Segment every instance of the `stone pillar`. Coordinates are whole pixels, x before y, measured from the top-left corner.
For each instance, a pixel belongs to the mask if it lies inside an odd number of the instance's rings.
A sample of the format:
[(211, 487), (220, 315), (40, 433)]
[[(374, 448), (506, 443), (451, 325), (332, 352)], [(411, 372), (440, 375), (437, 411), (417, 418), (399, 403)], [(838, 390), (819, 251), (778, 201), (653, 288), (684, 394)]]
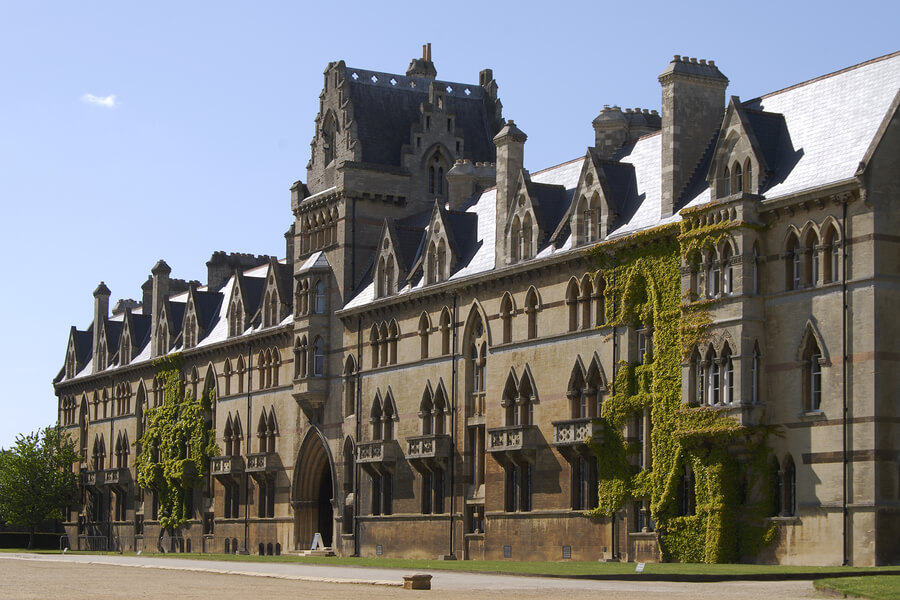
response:
[(152, 292), (151, 340), (151, 357), (155, 358), (159, 355), (157, 342), (159, 321), (162, 305), (168, 299), (169, 287), (169, 276), (172, 270), (162, 259), (155, 264), (151, 271), (153, 277)]
[(495, 254), (497, 268), (508, 264), (508, 253), (506, 252), (505, 233), (507, 218), (511, 211), (519, 176), (524, 166), (524, 144), (528, 136), (518, 128), (510, 119), (493, 140), (497, 149), (496, 177), (497, 175), (496, 193)]

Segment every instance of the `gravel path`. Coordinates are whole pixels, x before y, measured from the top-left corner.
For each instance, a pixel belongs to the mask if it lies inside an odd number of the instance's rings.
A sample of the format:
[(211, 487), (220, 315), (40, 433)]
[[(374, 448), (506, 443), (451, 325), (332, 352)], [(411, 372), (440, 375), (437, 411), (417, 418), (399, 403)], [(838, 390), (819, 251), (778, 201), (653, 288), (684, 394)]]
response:
[(756, 600), (822, 598), (809, 581), (704, 583), (587, 581), (433, 571), (432, 592), (402, 590), (399, 586), (406, 571), (399, 570), (272, 563), (242, 563), (108, 555), (36, 555), (0, 554), (0, 598), (12, 600), (63, 598), (67, 600), (136, 599), (170, 597), (222, 600), (270, 599), (301, 595), (353, 600), (425, 596), (453, 600), (470, 600), (476, 592), (478, 598), (497, 599), (515, 596), (515, 600), (562, 598), (569, 600), (596, 600), (599, 594), (612, 595), (618, 600), (704, 600)]

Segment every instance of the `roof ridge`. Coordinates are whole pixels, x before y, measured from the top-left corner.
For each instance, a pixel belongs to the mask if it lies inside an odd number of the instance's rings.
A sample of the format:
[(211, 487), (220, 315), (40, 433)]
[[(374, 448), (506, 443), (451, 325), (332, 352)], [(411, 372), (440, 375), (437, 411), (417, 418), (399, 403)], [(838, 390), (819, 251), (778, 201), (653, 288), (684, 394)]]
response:
[(579, 156), (579, 157), (565, 161), (556, 165), (551, 166), (529, 174), (532, 176), (537, 175), (578, 161), (584, 160), (584, 156)]
[(900, 56), (900, 50), (895, 52), (871, 59), (865, 61), (833, 72), (818, 76), (802, 82), (796, 83), (781, 89), (763, 95), (758, 98), (747, 101), (750, 102), (767, 98), (826, 79), (866, 66), (879, 62)]

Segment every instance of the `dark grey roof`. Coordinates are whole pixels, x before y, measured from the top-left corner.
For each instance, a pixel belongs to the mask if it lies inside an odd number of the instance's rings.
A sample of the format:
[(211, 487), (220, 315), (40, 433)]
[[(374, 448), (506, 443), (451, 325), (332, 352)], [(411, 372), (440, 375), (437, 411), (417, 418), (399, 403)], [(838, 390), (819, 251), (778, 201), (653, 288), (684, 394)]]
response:
[(131, 333), (131, 340), (135, 355), (150, 341), (151, 323), (152, 319), (150, 315), (131, 313), (130, 317), (131, 321), (130, 327)]
[(398, 262), (402, 262), (402, 268), (407, 271), (411, 268), (415, 261), (424, 239), (424, 227), (415, 227), (399, 223), (393, 225), (396, 236), (398, 246), (396, 249), (398, 256)]
[(574, 189), (568, 190), (561, 185), (538, 183), (528, 181), (526, 185), (535, 209), (535, 217), (541, 230), (548, 236), (554, 232), (570, 206), (574, 193)]
[(215, 324), (218, 319), (219, 309), (223, 300), (223, 294), (218, 292), (201, 291), (193, 290), (194, 305), (194, 309), (196, 313), (199, 328), (204, 332), (209, 332)]
[(744, 112), (755, 136), (769, 173), (759, 175), (765, 176), (760, 192), (784, 180), (797, 163), (802, 155), (802, 151), (795, 150), (788, 130), (784, 115), (751, 109), (745, 107)]
[(124, 323), (121, 321), (106, 320), (105, 325), (105, 329), (107, 341), (107, 347), (110, 351), (110, 354), (114, 353), (118, 348), (122, 330)]
[(239, 276), (238, 280), (243, 301), (243, 306), (245, 313), (251, 316), (255, 314), (259, 309), (266, 281), (262, 278)]
[(79, 331), (73, 327), (71, 331), (75, 352), (76, 362), (80, 365), (85, 365), (90, 359), (92, 355), (93, 345), (93, 324), (85, 331)]
[(170, 340), (174, 340), (180, 333), (182, 329), (185, 311), (186, 307), (186, 303), (166, 300), (169, 331)]
[(473, 213), (447, 210), (440, 210), (448, 229), (448, 235), (460, 265), (465, 264), (471, 259), (478, 247), (477, 224), (477, 215)]
[[(379, 84), (374, 84), (369, 80), (370, 74), (362, 70), (347, 68), (347, 73), (360, 75), (355, 81), (350, 75), (347, 79), (358, 136), (362, 149), (362, 162), (402, 167), (401, 151), (405, 144), (410, 144), (412, 127), (420, 122), (420, 106), (428, 101), (428, 79), (387, 74), (379, 74), (384, 80)], [(489, 100), (484, 96), (480, 86), (435, 81), (435, 85), (446, 86), (457, 89), (478, 90), (467, 97), (448, 93), (445, 100), (447, 114), (454, 114), (456, 128), (462, 130), (465, 141), (464, 157), (476, 162), (495, 162), (495, 150), (492, 140), (495, 131), (490, 118), (487, 104)], [(392, 77), (397, 83), (394, 87), (383, 82)]]

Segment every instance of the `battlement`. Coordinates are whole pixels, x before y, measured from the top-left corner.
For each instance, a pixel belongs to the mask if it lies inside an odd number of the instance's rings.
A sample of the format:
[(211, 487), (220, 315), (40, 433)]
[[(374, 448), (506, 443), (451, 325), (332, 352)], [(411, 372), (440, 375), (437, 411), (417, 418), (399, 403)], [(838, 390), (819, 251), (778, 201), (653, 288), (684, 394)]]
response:
[(727, 84), (728, 80), (720, 71), (713, 60), (700, 59), (678, 55), (674, 55), (673, 59), (659, 77), (660, 81), (672, 75), (685, 75), (691, 77), (696, 77), (717, 80)]
[(272, 257), (268, 255), (255, 255), (251, 253), (240, 253), (236, 252), (228, 253), (224, 251), (216, 251), (211, 256), (210, 260), (206, 263), (208, 271), (208, 287), (210, 291), (218, 291), (228, 280), (235, 271), (243, 271), (267, 263)]

